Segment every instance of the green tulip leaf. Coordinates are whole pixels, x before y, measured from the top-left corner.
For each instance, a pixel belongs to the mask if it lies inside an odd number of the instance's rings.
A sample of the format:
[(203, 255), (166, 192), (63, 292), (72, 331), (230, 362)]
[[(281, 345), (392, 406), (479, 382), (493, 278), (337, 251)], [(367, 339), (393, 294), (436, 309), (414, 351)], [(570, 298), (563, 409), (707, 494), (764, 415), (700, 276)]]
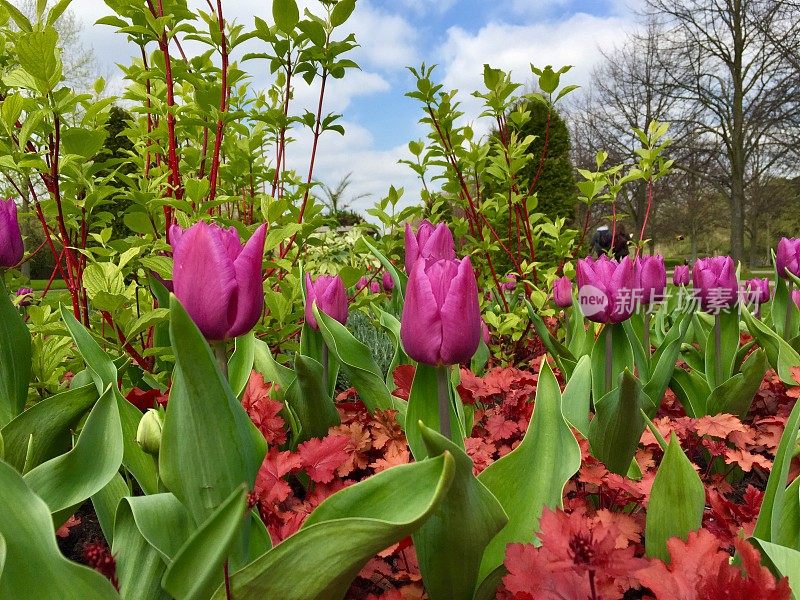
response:
[(676, 363), (680, 354), (682, 344), (691, 323), (687, 312), (683, 312), (677, 318), (654, 353), (650, 360), (651, 369), (649, 379), (644, 385), (643, 390), (645, 394), (652, 402), (648, 407), (648, 416), (653, 417), (660, 406), (671, 380)]
[(118, 472), (103, 488), (91, 496), (92, 503), (104, 536), (110, 547), (113, 544), (114, 524), (116, 512), (121, 501), (124, 497), (129, 495), (131, 491), (121, 475)]
[(124, 498), (120, 503), (117, 512), (115, 527), (119, 525), (121, 519), (129, 514), (133, 520), (136, 528), (149, 545), (153, 547), (166, 563), (169, 563), (189, 538), (194, 530), (194, 526), (190, 515), (186, 509), (172, 493), (159, 493), (146, 496), (132, 496)]
[(31, 372), (32, 346), (30, 331), (22, 319), (18, 311), (10, 301), (2, 276), (0, 276), (0, 427), (4, 426), (23, 411), (27, 398)]
[(787, 342), (748, 311), (746, 307), (740, 307), (750, 333), (766, 353), (769, 363), (777, 372), (780, 378), (785, 384), (793, 386), (798, 384), (792, 375), (791, 368), (800, 365), (800, 354)]
[[(323, 361), (325, 341), (320, 331), (312, 329), (307, 323), (304, 323), (301, 330), (301, 338), (300, 353), (305, 356), (310, 357), (321, 365)], [(340, 367), (340, 362), (336, 354), (328, 352), (328, 370), (327, 395), (333, 397)]]
[[(112, 552), (116, 562), (116, 574), (119, 590), (123, 598), (132, 598), (144, 600), (166, 600), (170, 597), (162, 589), (161, 582), (167, 566), (165, 560), (153, 546), (147, 541), (138, 528), (129, 503), (122, 501), (116, 514)], [(148, 498), (165, 495), (158, 494), (154, 496), (142, 496)]]
[(402, 280), (400, 275), (394, 266), (383, 253), (382, 253), (363, 235), (360, 240), (379, 261), (390, 275), (394, 284), (394, 290), (397, 290), (400, 305), (402, 306), (403, 300), (403, 290), (405, 286), (405, 281)]
[(242, 527), (246, 508), (246, 486), (242, 485), (231, 493), (186, 541), (167, 568), (162, 583), (165, 590), (178, 600), (206, 600), (223, 580), (223, 564), (230, 549)]
[(800, 590), (800, 551), (753, 537), (749, 540), (761, 550), (762, 558), (762, 562), (768, 564), (775, 575), (780, 578), (787, 577), (789, 582), (789, 586), (793, 592), (792, 598), (797, 598), (797, 591)]
[(56, 543), (55, 531), (48, 506), (28, 486), (19, 474), (8, 464), (0, 461), (0, 517), (0, 536), (4, 541), (4, 565), (0, 579), (0, 598), (35, 598), (39, 600), (62, 600), (66, 597), (84, 600), (111, 600), (119, 598), (112, 584), (104, 577), (92, 569), (67, 560), (61, 553)]
[(591, 362), (590, 357), (584, 354), (578, 361), (568, 381), (562, 395), (562, 411), (567, 422), (580, 432), (584, 437), (588, 437), (592, 385)]
[(69, 450), (71, 443), (71, 430), (75, 429), (80, 420), (99, 398), (95, 385), (89, 385), (56, 394), (37, 403), (22, 413), (0, 430), (5, 441), (5, 461), (14, 466), (17, 471), (23, 472), (27, 456), (29, 469), (34, 467)]
[[(299, 531), (231, 577), (232, 596), (238, 600), (260, 600), (264, 598), (279, 598), (283, 600), (336, 600), (344, 597), (352, 581), (367, 562), (377, 553), (413, 533), (427, 519), (446, 496), (454, 476), (455, 467), (452, 455), (445, 453), (435, 458), (391, 468), (330, 496), (311, 513)], [(219, 588), (212, 600), (223, 600), (226, 592)]]
[(327, 435), (329, 428), (340, 424), (340, 417), (323, 381), (323, 369), (321, 364), (310, 357), (297, 354), (295, 360), (295, 368), (296, 378), (286, 391), (285, 398), (300, 425), (300, 435), (292, 442), (295, 446), (311, 438), (320, 438)]
[(645, 531), (645, 549), (648, 556), (658, 558), (668, 563), (670, 559), (667, 542), (671, 537), (678, 537), (685, 540), (690, 532), (700, 528), (705, 504), (705, 491), (702, 481), (681, 448), (676, 436), (672, 433), (654, 481), (647, 512)]
[(694, 370), (686, 371), (679, 367), (675, 366), (673, 370), (673, 374), (669, 384), (672, 390), (682, 405), (688, 416), (695, 418), (699, 418), (707, 414), (707, 400), (711, 392), (705, 379), (700, 373)]
[(424, 523), (413, 535), (414, 544), (426, 591), (430, 600), (472, 600), (475, 590), (483, 553), (488, 543), (507, 523), (508, 519), (499, 502), (487, 488), (473, 475), (473, 463), (463, 450), (437, 432), (419, 423), (428, 456), (437, 456), (449, 451), (455, 461), (455, 475), (447, 495)]
[(109, 387), (102, 395), (90, 413), (74, 447), (67, 453), (51, 459), (37, 466), (24, 475), (25, 482), (45, 501), (53, 514), (80, 503), (102, 489), (117, 473), (122, 462), (123, 454), (122, 431), (114, 391)]
[(781, 437), (767, 483), (759, 514), (752, 535), (760, 540), (772, 542), (781, 536), (780, 530), (789, 469), (796, 445), (800, 423), (800, 402), (796, 402), (787, 420), (784, 431)]
[(631, 467), (637, 447), (646, 425), (640, 410), (648, 413), (649, 399), (644, 395), (640, 381), (626, 368), (619, 377), (619, 385), (595, 403), (595, 415), (589, 426), (589, 439), (592, 455), (603, 462), (610, 471), (625, 476)]
[(354, 337), (344, 325), (322, 312), (315, 305), (314, 313), (320, 328), (321, 333), (332, 355), (337, 358), (353, 385), (359, 393), (359, 397), (372, 414), (376, 409), (387, 410), (392, 409), (400, 412), (398, 419), (401, 423), (405, 413), (405, 402), (391, 395), (386, 385), (383, 375), (374, 360), (369, 348)]
[(544, 507), (554, 508), (561, 505), (564, 486), (580, 467), (580, 448), (562, 413), (560, 388), (547, 362), (543, 359), (540, 371), (532, 417), (522, 442), (512, 451), (487, 467), (478, 478), (498, 500), (506, 513), (509, 520), (505, 526), (491, 541), (484, 552), (479, 578), (480, 583), (503, 563), (507, 544), (517, 542), (532, 542)]
[(741, 372), (732, 377), (713, 390), (708, 398), (707, 405), (707, 414), (712, 415), (723, 413), (734, 414), (743, 419), (748, 413), (754, 397), (761, 385), (768, 366), (765, 352), (761, 348), (752, 353), (742, 366)]
[(252, 490), (256, 475), (266, 453), (266, 443), (262, 435), (255, 427), (223, 376), (208, 344), (177, 299), (173, 295), (171, 304), (170, 329), (176, 363), (172, 386), (163, 427), (159, 463), (161, 478), (166, 486), (186, 507), (196, 524), (202, 523), (237, 489), (244, 483)]
[(587, 329), (585, 320), (579, 304), (577, 300), (577, 296), (573, 294), (573, 305), (569, 312), (569, 325), (567, 333), (567, 348), (575, 358), (590, 354), (594, 339), (593, 330)]
[(237, 398), (241, 397), (248, 383), (253, 367), (255, 355), (255, 337), (253, 332), (235, 339), (235, 348), (229, 360), (228, 367), (228, 374), (230, 386)]
[(263, 376), (265, 382), (271, 382), (277, 384), (281, 389), (286, 390), (295, 378), (294, 372), (288, 368), (275, 361), (266, 343), (256, 338), (254, 350), (254, 370)]
[(381, 309), (374, 304), (372, 307), (378, 318), (378, 321), (382, 329), (387, 332), (392, 341), (394, 348), (394, 353), (385, 378), (387, 386), (391, 391), (395, 389), (393, 377), (393, 373), (397, 366), (404, 364), (412, 364), (412, 360), (406, 355), (402, 347), (401, 339), (400, 335), (401, 327), (400, 321), (393, 315)]
[(777, 529), (778, 533), (777, 537), (773, 541), (774, 543), (800, 551), (800, 478), (796, 477), (788, 487), (786, 488), (779, 517), (780, 521)]
[(103, 351), (88, 331), (62, 305), (61, 316), (82, 357), (88, 366), (88, 370), (100, 394), (110, 385), (114, 391), (121, 424), (124, 449), (123, 463), (135, 478), (145, 493), (155, 493), (158, 488), (158, 476), (155, 462), (152, 456), (144, 452), (136, 442), (136, 433), (142, 413), (119, 393), (117, 368), (110, 356)]

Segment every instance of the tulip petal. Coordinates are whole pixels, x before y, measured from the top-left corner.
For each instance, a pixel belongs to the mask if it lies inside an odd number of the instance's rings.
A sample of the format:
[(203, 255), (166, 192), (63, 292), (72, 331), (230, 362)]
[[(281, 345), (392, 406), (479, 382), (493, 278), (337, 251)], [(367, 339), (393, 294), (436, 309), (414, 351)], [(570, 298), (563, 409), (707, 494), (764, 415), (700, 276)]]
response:
[(406, 272), (409, 276), (419, 256), (419, 248), (417, 239), (409, 223), (406, 223), (405, 228), (405, 266)]
[(475, 353), (481, 338), (481, 320), (476, 279), (469, 257), (464, 257), (458, 266), (457, 273), (450, 284), (447, 296), (441, 309), (441, 318), (442, 342), (440, 355), (442, 364), (456, 364), (469, 361)]
[[(227, 333), (227, 337), (237, 337), (246, 333), (255, 326), (262, 313), (264, 304), (264, 297), (262, 277), (262, 264), (266, 231), (266, 225), (262, 223), (244, 246), (240, 249), (238, 234), (234, 236), (238, 255), (233, 262), (236, 280), (238, 287), (238, 295), (236, 299), (236, 317)], [(231, 252), (230, 246), (232, 238), (229, 234), (225, 239), (228, 246), (227, 250), (230, 258)]]
[(236, 306), (230, 301), (237, 290), (237, 284), (232, 263), (223, 244), (210, 226), (204, 222), (200, 222), (179, 236), (179, 241), (174, 247), (174, 284), (175, 294), (206, 338), (213, 340), (223, 340), (236, 314)]
[(316, 300), (316, 290), (311, 275), (306, 272), (305, 281), (306, 291), (304, 313), (306, 323), (314, 330), (318, 330), (319, 328), (315, 317), (313, 313), (313, 306)]
[(432, 365), (438, 364), (442, 338), (442, 325), (436, 300), (429, 279), (425, 272), (425, 261), (417, 261), (410, 274), (407, 286), (401, 324), (401, 340), (406, 354), (415, 360)]

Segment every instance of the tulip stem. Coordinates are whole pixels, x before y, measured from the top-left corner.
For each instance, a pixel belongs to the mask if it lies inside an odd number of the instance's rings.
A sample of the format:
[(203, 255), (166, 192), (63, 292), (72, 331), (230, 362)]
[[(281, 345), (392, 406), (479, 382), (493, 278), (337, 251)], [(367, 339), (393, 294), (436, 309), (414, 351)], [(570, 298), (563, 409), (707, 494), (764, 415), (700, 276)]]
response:
[(322, 340), (321, 353), (321, 359), (323, 371), (323, 383), (327, 391), (329, 388), (329, 349), (326, 343)]
[(650, 337), (650, 330), (651, 316), (650, 311), (646, 309), (644, 313), (643, 320), (643, 344), (645, 352), (648, 358), (649, 358), (651, 354)]
[(450, 406), (449, 383), (449, 367), (445, 365), (436, 367), (437, 377), (438, 399), (438, 406), (440, 429), (440, 433), (447, 438), (451, 439)]
[(224, 378), (227, 380), (228, 376), (228, 359), (226, 345), (224, 341), (220, 342), (211, 343), (214, 354)]
[(715, 387), (720, 385), (722, 382), (722, 370), (721, 347), (721, 311), (718, 311), (715, 315), (714, 333), (715, 353)]
[(790, 329), (792, 325), (793, 303), (792, 292), (793, 284), (792, 280), (787, 280), (787, 298), (784, 325), (784, 339), (788, 341), (791, 337), (791, 333)]
[(612, 388), (613, 368), (613, 328), (611, 324), (606, 325), (605, 338), (605, 391), (606, 393), (610, 392)]

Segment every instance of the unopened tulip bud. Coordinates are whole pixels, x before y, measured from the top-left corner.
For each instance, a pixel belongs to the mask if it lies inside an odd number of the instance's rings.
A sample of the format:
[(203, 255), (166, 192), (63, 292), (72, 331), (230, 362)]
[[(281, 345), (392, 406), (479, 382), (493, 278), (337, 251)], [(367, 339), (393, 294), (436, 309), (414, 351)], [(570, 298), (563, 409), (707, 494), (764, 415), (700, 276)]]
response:
[(650, 256), (641, 256), (636, 259), (635, 264), (636, 291), (640, 291), (640, 296), (642, 301), (647, 304), (659, 301), (663, 299), (666, 286), (666, 271), (663, 257), (659, 255), (654, 255)]
[(148, 409), (142, 417), (139, 422), (136, 435), (136, 441), (144, 452), (155, 456), (159, 455), (162, 434), (163, 422), (162, 414), (156, 409)]
[(566, 308), (572, 305), (572, 282), (568, 277), (562, 276), (553, 282), (553, 300), (556, 305), (561, 308)]
[(306, 323), (313, 329), (318, 330), (319, 326), (313, 311), (313, 306), (315, 302), (318, 310), (344, 324), (346, 323), (348, 315), (348, 298), (342, 281), (339, 276), (321, 275), (314, 281), (310, 274), (306, 274), (306, 293), (305, 316)]
[(674, 270), (673, 275), (673, 284), (677, 286), (685, 286), (689, 284), (690, 280), (690, 270), (688, 265), (677, 265)]
[(418, 259), (455, 259), (455, 248), (452, 234), (446, 224), (442, 223), (435, 226), (426, 219), (419, 226), (416, 233), (413, 232), (410, 225), (406, 223), (405, 234), (405, 260), (406, 274), (410, 275)]
[(392, 291), (394, 287), (394, 280), (389, 272), (384, 272), (382, 276), (382, 281), (383, 289), (388, 292)]
[(693, 269), (693, 286), (700, 300), (702, 309), (711, 312), (718, 311), (735, 305), (738, 300), (739, 288), (734, 261), (730, 256), (719, 256), (702, 259), (698, 259), (695, 263)]
[(800, 238), (782, 238), (779, 242), (776, 254), (776, 267), (778, 275), (787, 279), (787, 273), (791, 273), (796, 276), (800, 277)]

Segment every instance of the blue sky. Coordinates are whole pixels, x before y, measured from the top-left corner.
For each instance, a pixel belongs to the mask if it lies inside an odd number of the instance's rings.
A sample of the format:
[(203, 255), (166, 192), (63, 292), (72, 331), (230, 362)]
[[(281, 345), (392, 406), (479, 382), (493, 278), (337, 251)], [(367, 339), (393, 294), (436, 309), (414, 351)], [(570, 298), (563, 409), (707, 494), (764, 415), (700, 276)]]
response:
[[(356, 11), (344, 27), (352, 30), (361, 46), (353, 57), (362, 68), (340, 81), (334, 81), (326, 100), (326, 109), (342, 113), (347, 134), (342, 138), (335, 133), (321, 139), (317, 177), (331, 185), (352, 171), (352, 192), (372, 195), (356, 206), (362, 210), (383, 195), (391, 184), (406, 188), (406, 202), (415, 202), (420, 188), (412, 172), (396, 160), (408, 157), (406, 143), (425, 134), (417, 123), (420, 113), (416, 102), (403, 96), (415, 83), (406, 65), (438, 64), (435, 77), (449, 89), (459, 89), (466, 120), (473, 121), (479, 113), (479, 104), (468, 94), (482, 85), (482, 64), (511, 70), (516, 80), (527, 84), (530, 80), (529, 64), (575, 65), (566, 82), (586, 86), (592, 67), (600, 60), (599, 50), (621, 43), (635, 21), (635, 0), (358, 0)], [(113, 63), (127, 63), (133, 49), (110, 28), (92, 24), (108, 10), (100, 0), (74, 0), (72, 8), (84, 24), (83, 40), (94, 49), (102, 70), (109, 75), (112, 89), (123, 84)], [(270, 20), (270, 0), (227, 0), (223, 5), (227, 18), (251, 26), (254, 14)], [(302, 135), (289, 154), (291, 166), (304, 170), (309, 148), (308, 139)], [(316, 105), (316, 90), (297, 88), (295, 110)], [(300, 5), (318, 9), (317, 0), (299, 0)], [(263, 82), (254, 71), (254, 82), (263, 86)], [(201, 6), (200, 0), (189, 0), (190, 5)], [(245, 70), (253, 68), (254, 63), (245, 63)], [(485, 129), (477, 122), (476, 131)]]

